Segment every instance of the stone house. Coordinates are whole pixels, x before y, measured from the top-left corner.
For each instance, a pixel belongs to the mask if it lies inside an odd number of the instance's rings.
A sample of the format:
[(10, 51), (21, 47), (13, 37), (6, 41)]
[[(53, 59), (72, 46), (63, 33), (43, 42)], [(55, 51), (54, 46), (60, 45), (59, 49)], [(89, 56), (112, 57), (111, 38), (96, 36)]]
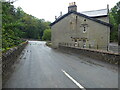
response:
[(106, 9), (98, 10), (94, 11), (80, 12), (82, 13), (77, 12), (77, 7), (74, 1), (72, 4), (71, 2), (68, 8), (68, 13), (64, 14), (66, 15), (61, 16), (54, 21), (54, 22), (50, 24), (52, 32), (51, 39), (52, 43), (52, 47), (54, 48), (58, 48), (59, 46), (60, 45), (72, 47), (84, 48), (88, 48), (103, 49), (107, 51), (110, 38), (110, 31), (111, 25), (109, 24), (108, 11), (110, 10)]

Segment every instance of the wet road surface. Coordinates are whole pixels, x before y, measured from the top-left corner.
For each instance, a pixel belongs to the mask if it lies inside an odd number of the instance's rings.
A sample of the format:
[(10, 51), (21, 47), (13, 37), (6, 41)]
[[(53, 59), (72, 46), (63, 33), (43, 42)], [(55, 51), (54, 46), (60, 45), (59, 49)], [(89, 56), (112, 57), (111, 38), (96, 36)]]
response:
[(22, 53), (16, 64), (16, 68), (14, 72), (11, 76), (7, 83), (5, 84), (4, 88), (118, 88), (118, 71), (113, 69), (107, 68), (98, 64), (95, 64), (87, 62), (85, 60), (90, 58), (82, 57), (78, 57), (74, 55), (61, 52), (50, 48), (45, 45), (45, 42), (39, 41), (29, 41), (29, 43)]

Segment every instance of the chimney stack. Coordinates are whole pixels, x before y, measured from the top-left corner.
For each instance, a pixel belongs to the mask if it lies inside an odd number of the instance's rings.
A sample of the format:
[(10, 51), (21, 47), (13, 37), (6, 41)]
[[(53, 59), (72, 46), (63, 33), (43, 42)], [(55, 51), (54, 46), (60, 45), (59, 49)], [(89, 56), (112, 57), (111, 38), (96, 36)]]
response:
[(107, 4), (107, 13), (109, 16), (109, 4)]
[(57, 16), (55, 16), (55, 20), (57, 20)]
[(60, 16), (62, 16), (62, 12), (60, 12)]
[(77, 12), (77, 7), (75, 2), (71, 2), (73, 3), (69, 3), (68, 12)]

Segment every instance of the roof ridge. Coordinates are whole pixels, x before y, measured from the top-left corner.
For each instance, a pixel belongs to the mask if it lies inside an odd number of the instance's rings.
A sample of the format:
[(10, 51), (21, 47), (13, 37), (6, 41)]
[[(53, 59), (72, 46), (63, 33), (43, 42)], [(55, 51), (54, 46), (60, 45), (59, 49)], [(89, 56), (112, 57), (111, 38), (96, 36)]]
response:
[(97, 11), (106, 10), (108, 9), (98, 9), (100, 10), (96, 10), (84, 11), (80, 13), (90, 12)]

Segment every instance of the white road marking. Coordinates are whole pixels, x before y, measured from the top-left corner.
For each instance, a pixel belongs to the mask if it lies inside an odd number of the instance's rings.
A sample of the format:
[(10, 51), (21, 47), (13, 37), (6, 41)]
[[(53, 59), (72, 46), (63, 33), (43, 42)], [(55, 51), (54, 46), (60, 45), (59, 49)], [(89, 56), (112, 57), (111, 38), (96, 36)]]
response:
[(68, 73), (63, 70), (61, 70), (68, 78), (74, 82), (77, 86), (83, 90), (86, 90), (83, 86), (79, 84), (76, 80), (71, 77)]

